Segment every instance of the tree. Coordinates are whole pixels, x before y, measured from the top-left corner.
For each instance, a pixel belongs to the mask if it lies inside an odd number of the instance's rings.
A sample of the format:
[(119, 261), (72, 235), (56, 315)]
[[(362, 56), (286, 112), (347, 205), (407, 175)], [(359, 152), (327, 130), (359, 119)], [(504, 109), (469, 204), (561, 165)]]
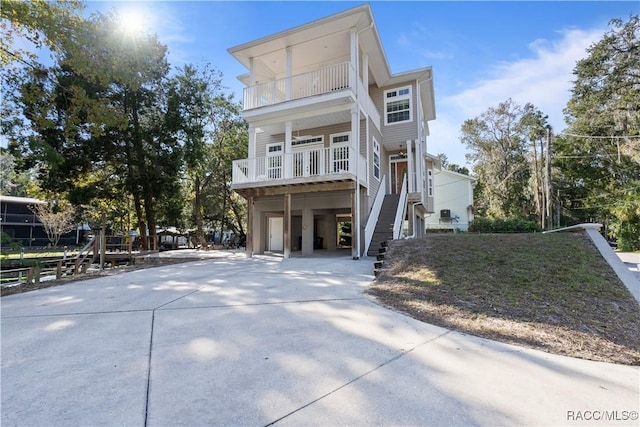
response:
[(516, 217), (528, 217), (535, 211), (532, 205), (532, 195), (529, 189), (529, 182), (531, 171), (528, 155), (528, 142), (533, 124), (531, 118), (535, 116), (543, 117), (532, 104), (527, 104), (523, 107), (509, 99), (495, 107), (491, 107), (477, 118), (467, 120), (462, 124), (460, 141), (472, 151), (467, 155), (467, 159), (473, 163), (473, 171), (479, 183), (475, 188), (475, 204), (478, 208), (479, 214), (497, 218)]
[(221, 76), (219, 72), (207, 64), (201, 69), (189, 64), (178, 70), (178, 74), (172, 78), (169, 84), (169, 95), (167, 121), (177, 134), (183, 151), (184, 175), (189, 184), (183, 189), (192, 195), (184, 198), (191, 200), (191, 218), (196, 228), (196, 239), (199, 243), (204, 241), (204, 209), (203, 196), (206, 190), (210, 186), (213, 176), (211, 169), (212, 150), (211, 143), (214, 119), (214, 111), (216, 100), (220, 96), (221, 84)]
[(460, 166), (454, 163), (450, 163), (446, 154), (440, 152), (437, 156), (440, 160), (442, 168), (465, 175), (469, 175), (471, 173), (467, 167)]
[(56, 248), (62, 235), (74, 229), (74, 210), (71, 204), (63, 202), (57, 202), (59, 203), (39, 204), (33, 205), (32, 209), (42, 224), (51, 245)]
[(35, 52), (23, 48), (14, 43), (16, 39), (28, 40), (35, 49), (46, 47), (54, 51), (60, 51), (62, 46), (71, 35), (72, 30), (82, 19), (80, 15), (84, 7), (83, 1), (73, 0), (2, 0), (2, 6), (0, 10), (0, 59), (3, 67), (16, 61), (29, 63), (36, 58)]
[(619, 247), (626, 249), (640, 249), (640, 129), (640, 18), (634, 14), (627, 22), (617, 19), (611, 21), (609, 30), (602, 38), (588, 49), (588, 56), (577, 62), (574, 72), (576, 78), (570, 99), (565, 110), (565, 117), (569, 128), (555, 145), (556, 158), (555, 165), (558, 170), (557, 180), (562, 184), (563, 204), (571, 210), (570, 215), (577, 220), (596, 220), (604, 223), (610, 236), (618, 239)]
[(15, 196), (27, 196), (29, 190), (33, 188), (35, 184), (31, 178), (29, 171), (21, 171), (17, 169), (15, 157), (9, 153), (6, 149), (0, 148), (0, 194)]
[[(31, 69), (24, 71), (25, 78), (19, 80), (18, 102), (31, 127), (15, 137), (14, 151), (30, 166), (38, 165), (41, 179), (47, 188), (68, 193), (70, 198), (80, 204), (93, 204), (96, 199), (109, 200), (116, 192), (129, 207), (128, 193), (136, 215), (143, 249), (158, 243), (155, 234), (158, 215), (171, 219), (175, 214), (172, 204), (157, 202), (177, 197), (180, 192), (180, 176), (182, 153), (173, 124), (167, 114), (167, 97), (165, 86), (169, 68), (166, 58), (167, 48), (153, 35), (123, 35), (118, 29), (118, 16), (99, 14), (78, 26), (75, 39), (65, 45), (58, 64), (50, 69)], [(147, 229), (151, 238), (151, 245), (147, 243)]]

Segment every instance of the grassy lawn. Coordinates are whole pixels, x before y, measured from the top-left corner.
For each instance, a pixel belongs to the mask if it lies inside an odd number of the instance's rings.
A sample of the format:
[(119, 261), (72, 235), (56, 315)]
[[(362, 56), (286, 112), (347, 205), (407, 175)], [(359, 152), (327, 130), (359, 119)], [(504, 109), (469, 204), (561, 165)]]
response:
[(429, 235), (424, 238), (391, 242), (385, 261), (385, 270), (367, 291), (383, 303), (423, 321), (467, 333), (559, 354), (594, 360), (636, 365), (640, 365), (640, 307), (593, 245), (588, 237), (580, 233), (554, 233), (550, 234), (465, 234)]
[[(45, 250), (31, 251), (25, 250), (23, 257), (24, 259), (35, 258), (58, 258), (62, 259), (64, 255), (64, 249), (52, 249), (50, 250)], [(5, 251), (3, 250), (0, 254), (0, 259), (10, 261), (16, 261), (20, 260), (20, 251), (10, 250), (12, 251)], [(75, 256), (79, 251), (78, 249), (71, 249), (67, 251), (67, 257)]]

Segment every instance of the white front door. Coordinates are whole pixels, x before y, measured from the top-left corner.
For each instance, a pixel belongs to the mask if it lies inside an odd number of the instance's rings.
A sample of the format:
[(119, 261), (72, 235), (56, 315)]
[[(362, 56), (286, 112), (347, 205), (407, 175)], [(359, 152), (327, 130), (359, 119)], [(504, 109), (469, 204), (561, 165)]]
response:
[(268, 220), (268, 251), (283, 251), (283, 217), (270, 217)]

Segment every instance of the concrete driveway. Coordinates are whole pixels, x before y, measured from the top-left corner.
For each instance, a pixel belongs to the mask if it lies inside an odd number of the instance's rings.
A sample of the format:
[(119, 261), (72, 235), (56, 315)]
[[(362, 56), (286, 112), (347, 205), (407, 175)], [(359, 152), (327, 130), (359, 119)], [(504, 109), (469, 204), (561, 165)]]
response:
[(250, 259), (231, 253), (211, 259), (132, 272), (2, 298), (1, 425), (60, 426), (130, 425), (135, 426), (286, 425), (638, 425), (640, 368), (579, 360), (492, 342), (428, 325), (374, 304), (362, 293), (372, 278), (372, 260), (351, 261), (348, 257), (312, 259), (261, 256)]

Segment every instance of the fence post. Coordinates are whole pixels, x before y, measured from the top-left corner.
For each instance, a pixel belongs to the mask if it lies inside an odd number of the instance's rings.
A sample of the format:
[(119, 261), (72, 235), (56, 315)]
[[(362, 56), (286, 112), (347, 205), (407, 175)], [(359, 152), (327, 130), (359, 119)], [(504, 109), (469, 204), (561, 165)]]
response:
[(57, 261), (56, 270), (56, 278), (57, 280), (61, 278), (62, 274), (62, 261), (60, 260)]
[(33, 279), (32, 268), (28, 268), (26, 272), (26, 284), (31, 284)]
[(80, 260), (81, 259), (77, 258), (75, 260), (75, 266), (73, 274), (75, 275), (79, 274), (80, 264)]

